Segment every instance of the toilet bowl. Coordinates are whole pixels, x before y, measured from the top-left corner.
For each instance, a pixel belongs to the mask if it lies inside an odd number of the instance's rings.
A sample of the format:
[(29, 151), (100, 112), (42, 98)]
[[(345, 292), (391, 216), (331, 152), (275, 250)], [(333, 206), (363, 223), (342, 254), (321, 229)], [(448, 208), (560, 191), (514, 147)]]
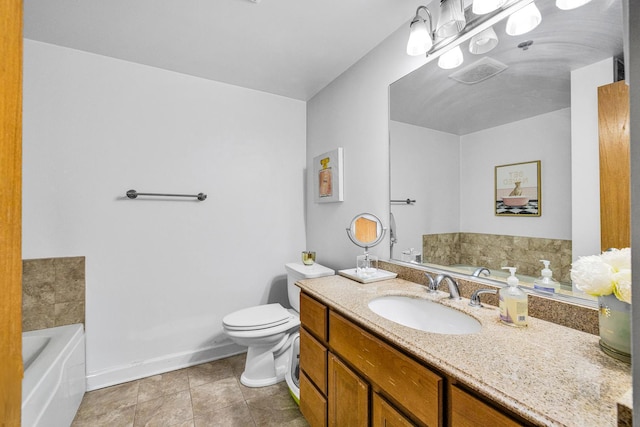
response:
[(246, 308), (232, 313), (223, 318), (223, 327), (228, 336), (235, 342), (248, 348), (244, 371), (241, 377), (242, 384), (251, 387), (261, 387), (271, 385), (283, 380), (288, 362), (288, 351), (292, 332), (296, 332), (299, 328), (300, 322), (299, 317), (295, 311), (286, 309), (281, 305), (277, 303)]
[(297, 384), (299, 372), (298, 362), (299, 358), (299, 299), (300, 289), (294, 284), (297, 280), (321, 277), (336, 274), (333, 270), (318, 264), (308, 266), (301, 263), (290, 263), (285, 265), (287, 272), (288, 299), (292, 309), (287, 309), (278, 303), (260, 305), (239, 310), (225, 316), (222, 323), (224, 331), (235, 343), (248, 347), (244, 371), (241, 376), (241, 384), (250, 387), (261, 387), (275, 384), (286, 379), (291, 393), (295, 400), (299, 400), (299, 388)]

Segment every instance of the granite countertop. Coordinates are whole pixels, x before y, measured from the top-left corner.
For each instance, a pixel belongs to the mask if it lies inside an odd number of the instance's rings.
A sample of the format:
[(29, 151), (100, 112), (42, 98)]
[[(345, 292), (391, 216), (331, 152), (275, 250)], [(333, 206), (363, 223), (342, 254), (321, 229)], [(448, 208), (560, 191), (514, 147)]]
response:
[[(527, 328), (517, 328), (502, 324), (498, 318), (498, 308), (487, 305), (479, 309), (468, 306), (469, 300), (451, 301), (445, 291), (430, 295), (424, 286), (400, 279), (394, 279), (365, 284), (338, 275), (315, 279), (302, 280), (297, 283), (304, 291), (416, 357), (535, 424), (549, 426), (617, 426), (617, 402), (631, 389), (631, 370), (629, 365), (605, 355), (599, 348), (597, 336), (531, 317)], [(424, 332), (400, 325), (374, 313), (366, 306), (370, 300), (381, 295), (401, 295), (434, 300), (469, 314), (481, 322), (482, 331), (467, 335), (446, 335)]]

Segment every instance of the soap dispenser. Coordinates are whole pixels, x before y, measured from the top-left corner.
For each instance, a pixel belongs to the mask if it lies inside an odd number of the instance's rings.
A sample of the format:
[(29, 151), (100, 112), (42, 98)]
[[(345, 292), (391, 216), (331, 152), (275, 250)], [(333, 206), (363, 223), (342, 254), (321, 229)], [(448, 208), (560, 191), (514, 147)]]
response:
[(546, 260), (539, 260), (545, 265), (541, 272), (541, 277), (535, 280), (534, 281), (534, 289), (540, 292), (552, 294), (556, 292), (559, 288), (559, 284), (552, 276), (552, 272), (550, 268), (550, 261)]
[(508, 269), (511, 274), (507, 280), (507, 287), (501, 288), (499, 292), (499, 302), (500, 320), (504, 323), (513, 326), (522, 327), (527, 326), (528, 308), (528, 301), (527, 294), (518, 287), (519, 280), (515, 275), (516, 267), (503, 267), (503, 269)]

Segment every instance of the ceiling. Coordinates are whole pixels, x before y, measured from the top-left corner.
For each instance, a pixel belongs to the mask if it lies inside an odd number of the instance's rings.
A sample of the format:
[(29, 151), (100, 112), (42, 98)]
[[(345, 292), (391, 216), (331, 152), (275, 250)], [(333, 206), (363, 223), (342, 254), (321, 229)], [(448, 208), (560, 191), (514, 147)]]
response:
[(308, 100), (401, 26), (407, 25), (419, 4), (428, 2), (416, 0), (263, 0), (257, 3), (249, 0), (24, 0), (24, 34), (25, 38), (93, 53), (302, 100)]
[[(542, 15), (542, 23), (533, 31), (521, 36), (513, 37), (506, 35), (504, 21), (493, 26), (500, 42), (496, 48), (484, 55), (473, 55), (468, 52), (468, 43), (463, 43), (464, 63), (457, 69), (443, 70), (433, 61), (391, 85), (391, 119), (457, 135), (463, 135), (564, 108), (570, 107), (570, 71), (613, 56), (622, 56), (623, 46), (622, 6), (620, 0), (595, 0), (577, 9), (565, 11), (556, 8), (554, 0), (535, 0)], [(484, 57), (488, 57), (504, 63), (508, 68), (493, 77), (472, 85), (459, 83), (448, 76), (474, 63)], [(517, 47), (519, 43), (532, 39), (533, 43), (526, 51)]]

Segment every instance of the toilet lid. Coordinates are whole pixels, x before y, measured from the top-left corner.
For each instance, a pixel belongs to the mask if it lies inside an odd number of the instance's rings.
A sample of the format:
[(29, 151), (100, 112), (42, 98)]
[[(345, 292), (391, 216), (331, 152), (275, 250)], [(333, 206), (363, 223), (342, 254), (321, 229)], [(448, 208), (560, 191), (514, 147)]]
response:
[(278, 303), (256, 306), (240, 310), (226, 315), (223, 319), (223, 325), (229, 329), (238, 330), (244, 330), (261, 329), (273, 327), (281, 325), (289, 321), (293, 316), (291, 313)]

